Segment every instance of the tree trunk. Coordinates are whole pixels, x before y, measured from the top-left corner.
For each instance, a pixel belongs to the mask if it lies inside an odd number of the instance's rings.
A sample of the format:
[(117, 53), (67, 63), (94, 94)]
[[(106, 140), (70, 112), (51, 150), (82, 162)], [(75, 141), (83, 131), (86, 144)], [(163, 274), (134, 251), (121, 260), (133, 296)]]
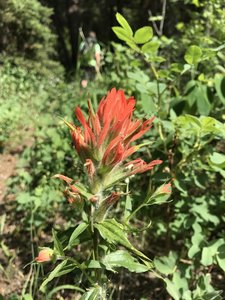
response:
[(70, 36), (71, 52), (71, 60), (70, 69), (71, 73), (76, 73), (77, 60), (78, 54), (78, 50), (79, 44), (78, 46), (79, 34), (79, 29), (81, 17), (81, 0), (67, 0), (68, 5), (67, 9), (68, 21), (68, 27)]
[(64, 32), (65, 25), (65, 21), (62, 12), (65, 8), (64, 4), (63, 6), (60, 0), (53, 0), (51, 3), (54, 9), (53, 20), (58, 39), (57, 48), (59, 49), (57, 50), (60, 62), (62, 63), (66, 70), (69, 70), (71, 65), (70, 58), (70, 53), (68, 48), (67, 50), (65, 39), (66, 39), (65, 30)]

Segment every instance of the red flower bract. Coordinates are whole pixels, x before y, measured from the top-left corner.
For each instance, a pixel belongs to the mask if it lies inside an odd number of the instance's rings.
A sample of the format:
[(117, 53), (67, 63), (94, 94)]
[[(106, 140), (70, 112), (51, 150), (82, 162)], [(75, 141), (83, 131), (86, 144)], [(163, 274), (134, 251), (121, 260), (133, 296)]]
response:
[[(89, 117), (87, 121), (79, 107), (75, 109), (76, 116), (83, 128), (77, 127), (70, 123), (71, 133), (75, 147), (82, 161), (88, 168), (88, 172), (93, 177), (93, 170), (99, 167), (107, 167), (108, 170), (119, 164), (126, 159), (140, 147), (136, 146), (131, 146), (131, 143), (138, 139), (147, 131), (151, 128), (154, 117), (143, 122), (140, 120), (132, 120), (133, 113), (136, 100), (132, 97), (126, 99), (123, 91), (122, 90), (116, 91), (115, 88), (110, 91), (106, 97), (101, 100), (96, 114), (94, 112), (89, 100)], [(155, 165), (161, 163), (161, 161), (157, 160), (151, 163), (151, 167), (146, 164), (133, 173), (142, 172), (152, 168), (152, 163)]]

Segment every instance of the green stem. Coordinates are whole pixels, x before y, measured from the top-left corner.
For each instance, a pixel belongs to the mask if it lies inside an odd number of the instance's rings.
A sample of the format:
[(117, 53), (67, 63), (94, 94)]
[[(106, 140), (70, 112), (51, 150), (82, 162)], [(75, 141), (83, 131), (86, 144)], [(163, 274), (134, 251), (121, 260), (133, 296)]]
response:
[(93, 258), (94, 260), (98, 260), (99, 258), (98, 248), (98, 244), (99, 234), (97, 229), (95, 228), (94, 227), (93, 238)]
[(84, 269), (81, 264), (80, 264), (74, 259), (70, 257), (64, 256), (62, 256), (61, 259), (66, 259), (73, 262), (74, 263), (75, 263), (85, 276), (90, 283), (91, 283), (94, 287), (95, 283), (90, 277)]
[(128, 223), (131, 218), (142, 208), (146, 206), (146, 204), (143, 204), (139, 206), (127, 217), (126, 222)]
[[(99, 253), (98, 249), (99, 239), (99, 234), (98, 230), (94, 227), (94, 216), (95, 208), (96, 207), (92, 206), (91, 219), (91, 228), (92, 232), (93, 248), (93, 260), (99, 261)], [(97, 283), (100, 283), (101, 275), (101, 270), (99, 269), (95, 269), (95, 279)]]

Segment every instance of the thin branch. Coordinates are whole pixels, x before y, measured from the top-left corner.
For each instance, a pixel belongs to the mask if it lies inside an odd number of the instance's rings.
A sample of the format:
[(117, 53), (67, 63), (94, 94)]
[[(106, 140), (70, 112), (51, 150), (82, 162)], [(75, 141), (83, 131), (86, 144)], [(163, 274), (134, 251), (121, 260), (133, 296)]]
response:
[[(154, 20), (151, 20), (153, 26), (158, 36), (159, 34), (160, 36), (160, 32), (156, 23)], [(151, 11), (149, 8), (148, 12), (151, 19), (153, 16)]]
[(150, 18), (152, 18), (152, 20), (151, 21), (154, 28), (158, 36), (161, 36), (163, 33), (163, 29), (165, 20), (166, 12), (167, 0), (163, 0), (162, 9), (162, 19), (160, 21), (159, 28), (157, 25), (155, 20), (154, 22), (153, 15), (150, 9), (148, 11)]
[(163, 1), (162, 14), (162, 19), (160, 23), (160, 35), (164, 34), (163, 33), (164, 21), (165, 21), (166, 11), (167, 0), (165, 0)]

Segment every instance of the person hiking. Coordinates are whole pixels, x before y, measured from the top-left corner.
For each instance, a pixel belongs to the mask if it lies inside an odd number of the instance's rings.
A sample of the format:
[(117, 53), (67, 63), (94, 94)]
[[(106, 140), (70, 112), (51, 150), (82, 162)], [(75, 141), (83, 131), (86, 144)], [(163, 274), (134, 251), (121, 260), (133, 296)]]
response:
[(83, 40), (80, 45), (80, 61), (81, 79), (82, 77), (81, 84), (82, 88), (86, 88), (90, 80), (92, 81), (99, 75), (101, 76), (100, 72), (101, 58), (101, 49), (99, 44), (98, 44), (95, 32), (91, 31), (89, 33), (87, 38), (85, 40), (85, 38), (82, 31), (81, 30), (81, 35), (83, 39)]

